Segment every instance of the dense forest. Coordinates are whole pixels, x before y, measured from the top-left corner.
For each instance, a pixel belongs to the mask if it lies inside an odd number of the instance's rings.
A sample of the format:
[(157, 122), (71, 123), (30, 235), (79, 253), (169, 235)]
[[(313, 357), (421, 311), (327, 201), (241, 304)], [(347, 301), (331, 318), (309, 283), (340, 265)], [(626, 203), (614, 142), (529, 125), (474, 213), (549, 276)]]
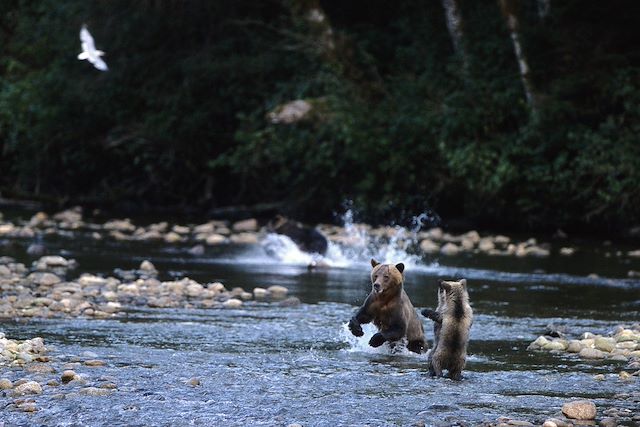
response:
[[(622, 230), (640, 223), (640, 9), (638, 1), (530, 0), (327, 1), (309, 0), (221, 1), (125, 0), (1, 0), (0, 13), (0, 191), (3, 197), (36, 199), (55, 204), (128, 205), (207, 212), (224, 206), (274, 204), (284, 213), (310, 221), (328, 221), (349, 200), (365, 221), (398, 221), (427, 210), (446, 220), (462, 219), (473, 225), (536, 229)], [(88, 26), (110, 69), (104, 73), (77, 59), (80, 48), (78, 34), (83, 23)]]

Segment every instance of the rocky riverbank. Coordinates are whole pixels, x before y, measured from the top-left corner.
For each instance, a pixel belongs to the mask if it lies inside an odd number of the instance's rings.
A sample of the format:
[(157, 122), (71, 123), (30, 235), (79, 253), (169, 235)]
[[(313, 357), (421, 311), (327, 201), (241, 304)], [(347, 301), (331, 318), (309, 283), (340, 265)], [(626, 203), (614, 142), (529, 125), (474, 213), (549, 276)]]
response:
[[(640, 413), (635, 413), (627, 408), (598, 408), (594, 401), (583, 399), (573, 399), (564, 403), (560, 408), (556, 408), (555, 413), (550, 417), (541, 417), (537, 419), (529, 421), (507, 417), (499, 417), (497, 420), (482, 422), (481, 427), (532, 427), (536, 426), (549, 427), (597, 426), (604, 427), (615, 427), (619, 425), (636, 425), (640, 424)], [(640, 402), (640, 392), (630, 396), (618, 396), (624, 400), (630, 400), (634, 402)], [(448, 425), (466, 425), (463, 420), (459, 423), (453, 423)], [(415, 425), (424, 426), (425, 424), (419, 421)]]
[(117, 316), (129, 307), (142, 306), (157, 308), (239, 308), (246, 304), (261, 302), (273, 302), (286, 305), (294, 305), (300, 302), (294, 297), (287, 298), (288, 290), (281, 286), (258, 287), (249, 292), (240, 287), (228, 289), (220, 282), (200, 283), (186, 277), (179, 280), (161, 281), (157, 279), (158, 272), (151, 262), (143, 261), (137, 270), (115, 270), (120, 278), (112, 276), (105, 277), (84, 273), (75, 279), (67, 279), (68, 271), (77, 268), (77, 262), (58, 256), (43, 256), (28, 267), (8, 257), (0, 257), (0, 318), (32, 317), (49, 318), (84, 316), (98, 318)]
[(47, 395), (54, 399), (62, 399), (76, 395), (99, 396), (107, 396), (117, 389), (117, 385), (108, 377), (101, 374), (101, 368), (107, 365), (105, 361), (96, 359), (94, 354), (88, 353), (81, 356), (71, 356), (64, 360), (49, 356), (50, 351), (41, 337), (20, 341), (7, 338), (0, 332), (0, 390), (2, 397), (9, 398), (5, 409), (27, 412), (38, 412), (37, 400), (39, 395)]
[[(112, 219), (99, 223), (84, 216), (82, 208), (76, 207), (52, 215), (42, 212), (35, 213), (28, 221), (3, 221), (0, 213), (0, 237), (30, 239), (39, 236), (50, 236), (71, 237), (81, 234), (96, 240), (108, 239), (143, 242), (148, 241), (164, 242), (170, 244), (190, 244), (195, 255), (203, 253), (205, 247), (229, 243), (240, 244), (257, 244), (265, 234), (270, 231), (268, 224), (263, 224), (255, 218), (234, 222), (223, 220), (213, 220), (200, 224), (171, 224), (165, 221), (144, 225), (136, 224), (129, 219)], [(426, 231), (413, 232), (401, 227), (373, 227), (366, 224), (349, 224), (345, 226), (319, 224), (316, 228), (327, 240), (346, 247), (366, 246), (373, 240), (377, 242), (392, 242), (400, 247), (413, 246), (414, 252), (430, 256), (454, 256), (467, 253), (494, 256), (533, 257), (548, 257), (555, 251), (562, 256), (572, 256), (577, 249), (569, 245), (560, 245), (556, 248), (548, 242), (539, 242), (534, 238), (519, 240), (505, 235), (481, 234), (474, 230), (459, 234), (452, 234), (435, 227)], [(608, 256), (640, 257), (640, 250), (625, 253), (612, 251)], [(42, 255), (47, 248), (34, 244), (29, 247), (30, 254)], [(559, 233), (560, 238), (567, 237)]]
[(617, 361), (623, 365), (622, 369), (618, 368), (616, 373), (610, 375), (598, 374), (593, 377), (598, 381), (612, 380), (612, 376), (620, 381), (631, 381), (640, 382), (640, 324), (629, 325), (621, 325), (617, 327), (607, 335), (597, 334), (586, 332), (577, 337), (573, 338), (555, 330), (553, 335), (540, 336), (528, 346), (528, 351), (545, 351), (553, 353), (569, 355), (573, 357), (578, 357), (586, 361), (595, 361), (602, 360)]

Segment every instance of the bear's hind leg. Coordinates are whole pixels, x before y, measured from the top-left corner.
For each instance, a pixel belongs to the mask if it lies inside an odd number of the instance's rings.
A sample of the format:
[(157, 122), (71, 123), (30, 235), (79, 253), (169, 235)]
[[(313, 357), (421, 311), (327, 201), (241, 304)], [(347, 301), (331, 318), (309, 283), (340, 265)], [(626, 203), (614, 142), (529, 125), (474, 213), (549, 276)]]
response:
[(437, 358), (435, 357), (430, 357), (428, 361), (428, 367), (430, 376), (442, 376), (442, 368)]

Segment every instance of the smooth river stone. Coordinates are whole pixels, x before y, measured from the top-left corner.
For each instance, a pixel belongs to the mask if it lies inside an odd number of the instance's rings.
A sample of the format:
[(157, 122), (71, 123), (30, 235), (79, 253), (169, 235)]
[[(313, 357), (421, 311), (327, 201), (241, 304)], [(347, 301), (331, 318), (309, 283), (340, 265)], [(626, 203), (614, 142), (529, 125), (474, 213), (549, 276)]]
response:
[(14, 388), (14, 395), (37, 394), (42, 394), (42, 388), (38, 382), (32, 381), (28, 381), (19, 385)]
[(591, 348), (584, 348), (579, 352), (579, 356), (584, 358), (591, 359), (601, 359), (605, 358), (605, 353), (600, 350)]
[(567, 344), (565, 341), (559, 340), (553, 340), (544, 345), (543, 348), (544, 350), (553, 351), (563, 351), (567, 348)]
[(578, 353), (582, 350), (582, 346), (579, 340), (570, 340), (568, 344), (567, 351), (571, 353)]
[(562, 407), (562, 413), (569, 418), (581, 420), (590, 420), (595, 419), (596, 415), (596, 407), (594, 403), (590, 401), (586, 400), (579, 400), (565, 403)]
[(596, 349), (607, 352), (611, 352), (615, 347), (616, 342), (615, 340), (611, 338), (601, 337), (597, 337), (596, 339), (595, 337), (594, 345)]

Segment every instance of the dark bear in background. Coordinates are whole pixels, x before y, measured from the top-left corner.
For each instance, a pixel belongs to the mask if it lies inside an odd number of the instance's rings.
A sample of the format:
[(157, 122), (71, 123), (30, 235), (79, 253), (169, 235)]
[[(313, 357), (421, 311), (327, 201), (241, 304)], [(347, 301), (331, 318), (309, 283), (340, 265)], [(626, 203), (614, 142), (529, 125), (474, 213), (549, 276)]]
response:
[(467, 348), (470, 330), (473, 320), (473, 312), (469, 302), (466, 279), (458, 281), (440, 281), (438, 292), (438, 305), (435, 311), (430, 309), (423, 310), (422, 314), (434, 322), (434, 346), (428, 358), (429, 373), (433, 376), (441, 376), (443, 371), (448, 369), (449, 377), (455, 380), (461, 380), (461, 374), (466, 362)]
[(388, 340), (392, 344), (406, 337), (408, 342), (407, 347), (411, 352), (420, 353), (426, 350), (423, 326), (408, 296), (403, 288), (403, 278), (404, 264), (380, 264), (372, 258), (371, 263), (373, 269), (371, 273), (372, 290), (363, 305), (351, 319), (348, 326), (353, 335), (360, 336), (364, 334), (360, 324), (373, 322), (378, 329), (377, 333), (373, 335), (369, 342), (370, 347), (378, 347)]
[(327, 239), (316, 229), (292, 220), (278, 214), (266, 227), (271, 232), (287, 236), (303, 251), (309, 253), (317, 253), (321, 255), (325, 255), (328, 247)]

